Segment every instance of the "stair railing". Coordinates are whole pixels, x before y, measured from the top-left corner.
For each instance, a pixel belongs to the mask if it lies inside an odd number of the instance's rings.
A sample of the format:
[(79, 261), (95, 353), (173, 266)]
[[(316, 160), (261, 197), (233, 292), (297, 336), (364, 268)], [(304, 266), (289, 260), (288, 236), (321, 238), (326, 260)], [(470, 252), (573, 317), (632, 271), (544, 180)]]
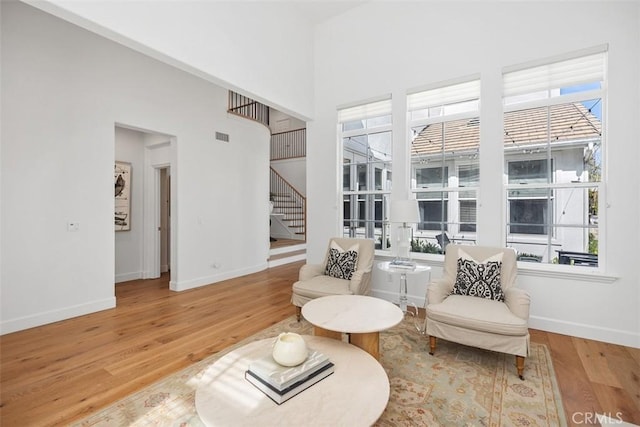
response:
[(270, 157), (271, 160), (279, 160), (295, 158), (306, 157), (306, 128), (277, 133), (272, 134), (271, 138)]
[(269, 127), (269, 107), (252, 99), (232, 91), (229, 91), (228, 112), (234, 114), (250, 119), (254, 120), (268, 127)]
[[(306, 197), (304, 196), (276, 171), (272, 168), (270, 168), (270, 191), (274, 197), (283, 197), (292, 205), (288, 208), (286, 207), (281, 207), (285, 216), (293, 214), (295, 216), (285, 219), (289, 222), (289, 226), (301, 230), (296, 233), (302, 235), (306, 242), (306, 218), (307, 214), (306, 205)], [(301, 214), (299, 215), (293, 213), (296, 209), (301, 209)], [(285, 211), (289, 209), (289, 212)]]

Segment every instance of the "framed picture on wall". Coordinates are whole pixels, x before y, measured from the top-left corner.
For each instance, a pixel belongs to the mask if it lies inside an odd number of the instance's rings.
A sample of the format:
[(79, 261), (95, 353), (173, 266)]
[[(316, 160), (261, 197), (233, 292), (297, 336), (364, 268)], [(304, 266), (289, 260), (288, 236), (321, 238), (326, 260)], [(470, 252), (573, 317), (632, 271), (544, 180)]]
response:
[(131, 208), (130, 204), (131, 200), (131, 163), (116, 161), (114, 169), (115, 193), (115, 231), (129, 231), (131, 228), (131, 223), (130, 219), (131, 215)]

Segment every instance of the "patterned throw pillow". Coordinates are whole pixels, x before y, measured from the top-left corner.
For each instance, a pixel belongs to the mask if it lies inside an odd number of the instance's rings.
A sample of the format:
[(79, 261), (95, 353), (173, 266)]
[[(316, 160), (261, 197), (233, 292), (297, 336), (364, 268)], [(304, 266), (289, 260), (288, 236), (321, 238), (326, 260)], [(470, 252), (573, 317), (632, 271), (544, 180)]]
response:
[(345, 251), (334, 242), (332, 241), (329, 251), (326, 268), (325, 269), (325, 275), (341, 279), (350, 280), (356, 270), (357, 259), (358, 255), (357, 249), (359, 245), (355, 245)]
[(456, 280), (451, 294), (456, 295), (474, 296), (499, 301), (504, 301), (504, 294), (501, 285), (500, 277), (502, 261), (501, 261), (502, 255), (491, 257), (481, 262), (475, 260), (463, 251), (459, 250), (460, 257), (457, 262), (457, 269)]

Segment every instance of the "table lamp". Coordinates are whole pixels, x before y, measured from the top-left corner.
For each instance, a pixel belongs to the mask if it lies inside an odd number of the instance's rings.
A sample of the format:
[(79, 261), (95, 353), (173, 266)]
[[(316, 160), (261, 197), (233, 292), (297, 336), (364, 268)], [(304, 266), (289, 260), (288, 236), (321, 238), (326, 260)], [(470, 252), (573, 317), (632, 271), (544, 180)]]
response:
[(397, 250), (396, 259), (391, 263), (398, 265), (411, 265), (410, 256), (410, 252), (412, 233), (412, 229), (408, 224), (419, 223), (420, 219), (417, 200), (413, 199), (409, 200), (396, 200), (391, 202), (391, 222), (403, 224), (398, 228), (398, 232), (396, 242)]

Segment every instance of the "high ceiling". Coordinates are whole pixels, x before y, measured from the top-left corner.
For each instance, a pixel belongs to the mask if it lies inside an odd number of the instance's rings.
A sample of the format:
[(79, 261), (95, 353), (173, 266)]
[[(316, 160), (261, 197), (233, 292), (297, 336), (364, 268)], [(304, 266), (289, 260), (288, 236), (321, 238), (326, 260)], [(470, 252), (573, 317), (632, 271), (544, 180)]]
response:
[(370, 0), (357, 0), (353, 1), (349, 0), (294, 0), (290, 2), (293, 8), (297, 9), (302, 14), (314, 25), (320, 23), (333, 17), (341, 14), (353, 8), (365, 3)]

